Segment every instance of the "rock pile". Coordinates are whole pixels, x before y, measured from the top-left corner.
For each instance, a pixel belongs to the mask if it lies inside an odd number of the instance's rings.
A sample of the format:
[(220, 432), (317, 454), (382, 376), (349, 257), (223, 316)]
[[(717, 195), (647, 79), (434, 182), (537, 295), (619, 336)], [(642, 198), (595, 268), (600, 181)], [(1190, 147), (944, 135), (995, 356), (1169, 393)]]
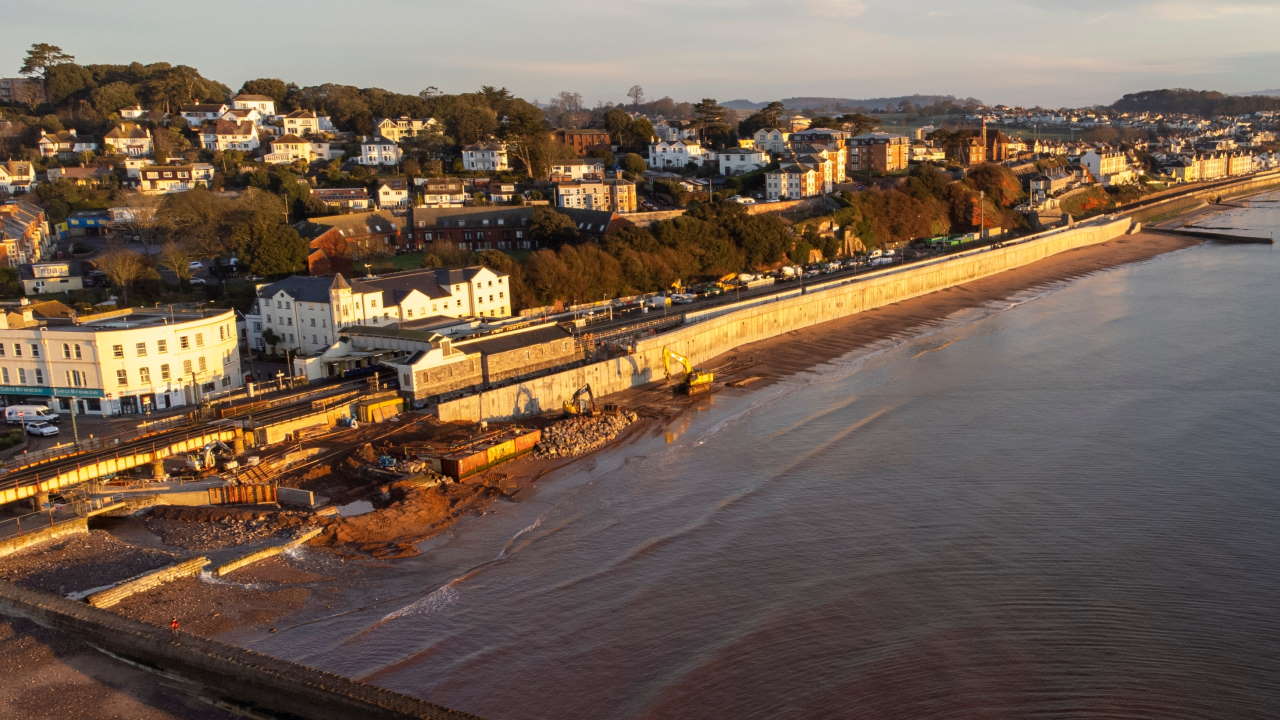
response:
[(144, 518), (146, 527), (168, 545), (196, 551), (214, 550), (257, 542), (276, 535), (284, 535), (294, 532), (305, 522), (302, 518), (276, 513), (254, 512), (211, 512), (207, 514), (183, 513), (177, 508), (155, 508)]
[(535, 456), (541, 458), (575, 457), (595, 451), (611, 441), (629, 425), (638, 419), (638, 414), (628, 410), (621, 410), (616, 412), (601, 413), (593, 417), (585, 416), (576, 416), (554, 423), (543, 430), (541, 440), (534, 450)]

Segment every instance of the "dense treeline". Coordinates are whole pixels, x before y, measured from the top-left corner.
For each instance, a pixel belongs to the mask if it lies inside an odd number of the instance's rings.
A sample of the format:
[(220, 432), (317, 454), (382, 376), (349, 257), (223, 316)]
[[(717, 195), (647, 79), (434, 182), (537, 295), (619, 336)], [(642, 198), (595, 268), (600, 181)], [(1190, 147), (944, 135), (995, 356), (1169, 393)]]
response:
[(1111, 105), (1111, 109), (1120, 112), (1148, 112), (1193, 114), (1207, 117), (1221, 115), (1238, 115), (1280, 109), (1280, 97), (1229, 95), (1220, 92), (1183, 89), (1161, 89), (1127, 94)]

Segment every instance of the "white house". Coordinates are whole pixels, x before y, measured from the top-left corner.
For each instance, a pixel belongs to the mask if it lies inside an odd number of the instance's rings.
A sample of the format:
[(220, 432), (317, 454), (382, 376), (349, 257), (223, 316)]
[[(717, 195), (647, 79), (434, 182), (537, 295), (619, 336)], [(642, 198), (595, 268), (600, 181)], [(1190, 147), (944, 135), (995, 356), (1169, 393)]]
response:
[(256, 128), (250, 121), (234, 122), (220, 119), (213, 122), (202, 125), (199, 131), (200, 141), (203, 149), (210, 151), (222, 151), (235, 150), (245, 152), (251, 152), (257, 149), (260, 145)]
[(1080, 165), (1088, 170), (1095, 180), (1106, 187), (1136, 182), (1136, 174), (1130, 165), (1126, 153), (1118, 151), (1099, 151), (1091, 149), (1080, 156)]
[(791, 135), (789, 131), (773, 128), (763, 128), (756, 131), (753, 135), (754, 147), (770, 153), (780, 154), (787, 151), (789, 147), (789, 139)]
[(386, 209), (407, 207), (409, 203), (409, 193), (407, 183), (404, 178), (391, 178), (380, 183), (377, 191), (378, 207)]
[(746, 148), (735, 148), (717, 152), (716, 156), (719, 164), (719, 171), (721, 175), (736, 175), (754, 171), (764, 167), (770, 162), (767, 153), (762, 150)]
[(357, 161), (360, 165), (375, 166), (381, 165), (392, 166), (399, 164), (403, 158), (403, 151), (395, 142), (383, 137), (376, 137), (361, 142), (361, 154)]
[(604, 164), (602, 160), (595, 158), (577, 158), (572, 160), (558, 161), (550, 165), (549, 174), (549, 180), (554, 181), (580, 180), (588, 177), (603, 177), (604, 171)]
[(123, 108), (117, 111), (122, 119), (129, 120), (135, 120), (141, 118), (146, 114), (146, 110), (139, 105), (135, 105)]
[(180, 115), (190, 126), (197, 127), (205, 122), (217, 121), (229, 108), (223, 103), (208, 103), (183, 106), (180, 109)]
[(0, 162), (0, 190), (12, 195), (27, 192), (34, 186), (36, 177), (34, 167), (31, 162), (11, 160)]
[(152, 155), (153, 140), (150, 130), (131, 122), (125, 122), (115, 127), (104, 135), (104, 145), (107, 150), (131, 157), (144, 157)]
[(691, 163), (701, 166), (706, 160), (708, 153), (699, 143), (689, 140), (679, 140), (671, 142), (662, 141), (649, 145), (649, 157), (648, 164), (650, 169), (683, 169)]
[(264, 350), (267, 344), (264, 336), (269, 329), (278, 346), (296, 349), (307, 354), (321, 352), (335, 342), (342, 328), (356, 326), (383, 326), (435, 317), (507, 317), (512, 313), (508, 277), (480, 265), (458, 269), (419, 269), (349, 280), (340, 275), (314, 276), (292, 276), (257, 288), (257, 305), (253, 314), (247, 316), (249, 344)]
[(281, 117), (281, 125), (285, 134), (304, 136), (321, 132), (321, 126), (320, 119), (314, 111), (306, 110), (296, 110)]
[(275, 100), (267, 96), (255, 94), (241, 94), (232, 99), (232, 108), (243, 110), (255, 110), (263, 117), (268, 117), (276, 115)]
[(490, 172), (506, 171), (510, 169), (506, 144), (491, 142), (489, 143), (481, 143), (465, 146), (462, 151), (463, 169), (469, 171)]

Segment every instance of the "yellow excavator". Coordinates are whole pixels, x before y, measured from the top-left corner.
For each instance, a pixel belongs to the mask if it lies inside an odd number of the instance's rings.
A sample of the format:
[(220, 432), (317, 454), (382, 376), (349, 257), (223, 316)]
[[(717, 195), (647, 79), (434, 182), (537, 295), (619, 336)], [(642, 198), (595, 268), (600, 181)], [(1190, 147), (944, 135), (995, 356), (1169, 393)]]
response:
[(671, 375), (671, 363), (674, 361), (683, 367), (684, 376), (678, 388), (683, 394), (694, 395), (710, 390), (714, 379), (714, 373), (695, 368), (687, 357), (681, 354), (664, 347), (663, 351), (664, 367), (669, 379)]
[(597, 413), (594, 395), (590, 384), (586, 384), (577, 390), (569, 401), (566, 401), (563, 406), (564, 412), (567, 417), (580, 415), (593, 416)]

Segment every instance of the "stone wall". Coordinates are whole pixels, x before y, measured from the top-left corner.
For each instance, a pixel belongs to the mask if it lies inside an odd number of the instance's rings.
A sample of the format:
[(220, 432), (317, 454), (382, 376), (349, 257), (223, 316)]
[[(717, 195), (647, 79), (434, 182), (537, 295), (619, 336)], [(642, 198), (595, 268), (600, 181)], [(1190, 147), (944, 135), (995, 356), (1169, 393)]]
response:
[(910, 265), (807, 286), (776, 295), (691, 313), (689, 325), (640, 341), (634, 354), (537, 378), (522, 383), (441, 403), (437, 410), (442, 421), (465, 421), (509, 419), (554, 409), (586, 382), (601, 396), (666, 378), (661, 351), (665, 346), (687, 355), (694, 363), (703, 363), (736, 347), (878, 307), (923, 295), (1035, 262), (1061, 252), (1111, 240), (1130, 230), (1131, 220), (1107, 216), (1073, 227), (1034, 235), (996, 248), (983, 248)]
[(66, 537), (88, 533), (87, 519), (82, 517), (53, 524), (40, 530), (24, 533), (0, 540), (0, 558), (10, 555), (34, 546)]
[(208, 557), (196, 557), (182, 562), (142, 574), (121, 582), (107, 589), (89, 595), (85, 600), (91, 605), (98, 608), (110, 607), (133, 595), (150, 590), (178, 579), (195, 575), (202, 571), (209, 562)]

